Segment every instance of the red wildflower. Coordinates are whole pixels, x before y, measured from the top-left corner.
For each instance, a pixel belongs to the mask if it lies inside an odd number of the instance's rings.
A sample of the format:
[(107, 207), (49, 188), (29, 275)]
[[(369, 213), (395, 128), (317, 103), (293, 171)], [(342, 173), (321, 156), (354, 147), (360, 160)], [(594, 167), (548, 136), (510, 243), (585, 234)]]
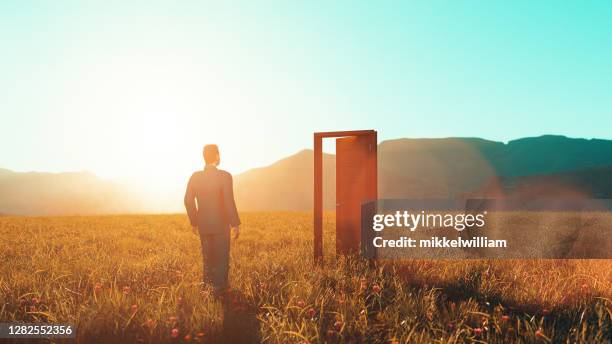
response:
[(145, 323), (146, 326), (150, 328), (153, 328), (155, 324), (154, 320), (152, 319), (148, 319)]

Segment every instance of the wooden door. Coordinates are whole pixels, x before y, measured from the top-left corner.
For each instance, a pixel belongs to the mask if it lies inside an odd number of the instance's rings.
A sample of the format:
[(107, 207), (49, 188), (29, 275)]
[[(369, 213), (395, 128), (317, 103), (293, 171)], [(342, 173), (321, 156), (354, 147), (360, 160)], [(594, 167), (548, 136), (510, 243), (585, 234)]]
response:
[(363, 202), (377, 199), (377, 149), (376, 138), (375, 134), (371, 135), (350, 136), (336, 139), (336, 254), (358, 253), (360, 245), (361, 221), (361, 206)]

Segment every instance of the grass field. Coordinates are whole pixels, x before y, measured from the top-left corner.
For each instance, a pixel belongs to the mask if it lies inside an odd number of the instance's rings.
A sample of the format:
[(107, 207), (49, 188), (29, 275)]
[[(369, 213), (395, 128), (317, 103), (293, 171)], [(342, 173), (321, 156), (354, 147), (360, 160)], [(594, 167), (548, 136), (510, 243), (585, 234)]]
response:
[(213, 343), (246, 342), (289, 343), (348, 342), (396, 343), (531, 342), (612, 342), (612, 260), (545, 260), (541, 261), (481, 260), (407, 261), (370, 266), (356, 259), (336, 259), (333, 253), (334, 214), (325, 215), (325, 264), (321, 268), (312, 263), (312, 216), (308, 213), (242, 213), (243, 229), (240, 240), (232, 243), (230, 281), (233, 290), (226, 298), (217, 301), (200, 283), (202, 267), (199, 240), (191, 232), (185, 215), (144, 215), (73, 217), (0, 217), (0, 322), (65, 322), (78, 324), (78, 343), (155, 342), (198, 342)]

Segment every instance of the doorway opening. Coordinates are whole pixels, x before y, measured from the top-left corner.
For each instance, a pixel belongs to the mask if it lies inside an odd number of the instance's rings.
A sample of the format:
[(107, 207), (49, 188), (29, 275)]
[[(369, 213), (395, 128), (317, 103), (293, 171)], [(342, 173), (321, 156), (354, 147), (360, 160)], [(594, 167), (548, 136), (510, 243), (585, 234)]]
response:
[(336, 253), (343, 255), (358, 253), (360, 248), (361, 236), (361, 204), (377, 199), (377, 133), (374, 129), (353, 131), (323, 132), (314, 133), (314, 255), (315, 261), (322, 261), (323, 253), (323, 156), (322, 147), (324, 138), (335, 138), (336, 144)]

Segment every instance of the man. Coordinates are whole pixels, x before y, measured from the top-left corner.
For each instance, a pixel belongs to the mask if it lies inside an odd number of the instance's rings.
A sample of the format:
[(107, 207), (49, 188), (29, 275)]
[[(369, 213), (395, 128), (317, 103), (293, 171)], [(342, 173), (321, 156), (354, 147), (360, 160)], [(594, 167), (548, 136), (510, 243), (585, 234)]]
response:
[(240, 221), (234, 199), (232, 177), (230, 173), (216, 168), (221, 161), (217, 145), (205, 145), (203, 151), (205, 165), (204, 170), (193, 173), (189, 181), (184, 199), (184, 202), (194, 234), (199, 233), (201, 243), (204, 267), (203, 276), (204, 282), (212, 285), (216, 295), (222, 294), (228, 287), (230, 228), (234, 230), (234, 239), (238, 239)]

